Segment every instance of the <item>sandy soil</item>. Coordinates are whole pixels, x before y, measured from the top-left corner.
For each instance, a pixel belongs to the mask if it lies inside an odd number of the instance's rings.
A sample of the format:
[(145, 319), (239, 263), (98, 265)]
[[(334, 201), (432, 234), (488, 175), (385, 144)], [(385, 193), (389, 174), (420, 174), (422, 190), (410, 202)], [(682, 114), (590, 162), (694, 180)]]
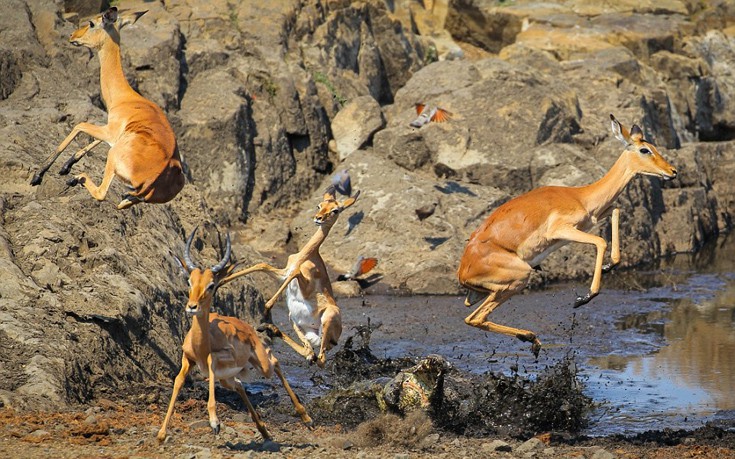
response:
[(118, 404), (104, 400), (85, 410), (49, 413), (16, 413), (9, 409), (0, 409), (0, 454), (4, 457), (29, 458), (74, 458), (99, 457), (112, 458), (135, 457), (160, 458), (257, 457), (261, 456), (299, 458), (327, 457), (340, 458), (478, 457), (606, 458), (615, 456), (625, 458), (735, 458), (735, 433), (720, 438), (712, 431), (693, 432), (677, 440), (679, 444), (667, 446), (663, 435), (657, 441), (609, 439), (580, 440), (574, 445), (556, 442), (551, 435), (539, 435), (540, 442), (507, 441), (514, 452), (493, 451), (495, 438), (467, 438), (435, 430), (423, 420), (379, 419), (348, 433), (339, 426), (317, 426), (314, 431), (267, 408), (264, 414), (275, 441), (264, 443), (246, 413), (218, 402), (218, 414), (223, 425), (220, 435), (213, 435), (206, 421), (206, 404), (204, 400), (191, 399), (179, 403), (167, 441), (161, 445), (155, 438), (164, 408), (154, 404), (145, 407), (131, 404)]

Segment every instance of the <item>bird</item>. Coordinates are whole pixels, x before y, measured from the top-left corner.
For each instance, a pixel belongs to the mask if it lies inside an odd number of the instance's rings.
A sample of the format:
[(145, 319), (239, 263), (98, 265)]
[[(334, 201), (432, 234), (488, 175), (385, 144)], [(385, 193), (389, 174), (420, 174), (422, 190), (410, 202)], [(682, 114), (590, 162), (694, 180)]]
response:
[(336, 191), (345, 196), (351, 197), (351, 180), (347, 169), (343, 169), (345, 170), (340, 171), (333, 175), (331, 182), (331, 187)]
[(337, 278), (338, 281), (353, 280), (357, 280), (357, 276), (358, 277), (367, 273), (373, 269), (378, 263), (378, 259), (373, 257), (365, 257), (360, 255), (350, 271), (344, 274), (340, 274)]
[(435, 203), (425, 205), (415, 210), (415, 212), (419, 220), (422, 221), (427, 218), (431, 216), (434, 212), (438, 204), (437, 202), (433, 202)]
[(427, 105), (428, 104), (418, 103), (415, 106), (418, 117), (410, 123), (410, 126), (419, 128), (430, 122), (444, 122), (450, 119), (453, 115), (452, 113), (439, 107)]

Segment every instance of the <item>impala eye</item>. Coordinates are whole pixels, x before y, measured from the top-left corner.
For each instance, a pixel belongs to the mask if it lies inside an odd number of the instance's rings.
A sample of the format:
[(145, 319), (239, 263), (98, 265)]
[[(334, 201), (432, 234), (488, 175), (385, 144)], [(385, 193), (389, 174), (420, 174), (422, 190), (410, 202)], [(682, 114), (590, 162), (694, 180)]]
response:
[(206, 288), (207, 291), (208, 289), (208, 291), (213, 289), (214, 285), (213, 281), (212, 283), (208, 284)]
[(639, 150), (641, 154), (650, 154), (651, 152), (651, 150), (645, 147), (644, 147)]
[(89, 28), (94, 28), (94, 23), (93, 21), (89, 21)]

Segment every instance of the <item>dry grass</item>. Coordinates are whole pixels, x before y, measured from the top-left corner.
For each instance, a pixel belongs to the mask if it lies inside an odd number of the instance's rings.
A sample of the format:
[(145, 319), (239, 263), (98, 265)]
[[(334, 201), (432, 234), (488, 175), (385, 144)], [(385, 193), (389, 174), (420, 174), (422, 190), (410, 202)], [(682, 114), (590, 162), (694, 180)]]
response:
[(429, 417), (422, 410), (417, 410), (410, 413), (404, 418), (391, 414), (387, 414), (365, 422), (359, 425), (349, 438), (357, 447), (367, 447), (379, 445), (389, 445), (407, 448), (418, 447), (422, 440), (433, 431), (433, 426)]

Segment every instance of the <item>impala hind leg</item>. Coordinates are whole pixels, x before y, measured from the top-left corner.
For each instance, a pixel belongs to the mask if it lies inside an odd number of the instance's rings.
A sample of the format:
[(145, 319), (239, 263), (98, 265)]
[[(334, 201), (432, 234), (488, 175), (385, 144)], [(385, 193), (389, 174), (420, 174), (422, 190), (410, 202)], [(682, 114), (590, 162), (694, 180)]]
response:
[(527, 285), (532, 267), (513, 253), (497, 250), (488, 254), (471, 270), (461, 270), (460, 283), (478, 294), (468, 296), (465, 304), (483, 295), (487, 295), (478, 308), (465, 319), (465, 324), (491, 332), (513, 336), (523, 341), (532, 343), (532, 352), (537, 358), (541, 347), (541, 343), (532, 331), (497, 324), (486, 320), (489, 315), (499, 306), (508, 299), (522, 290)]
[(263, 421), (249, 400), (247, 394), (242, 386), (242, 384), (233, 378), (227, 380), (223, 379), (219, 382), (226, 388), (236, 391), (240, 395), (258, 430), (266, 441), (272, 438), (267, 429)]
[(296, 411), (299, 415), (303, 423), (311, 429), (313, 423), (305, 408), (298, 397), (292, 389), (285, 377), (281, 369), (279, 362), (272, 356), (274, 370), (276, 374), (281, 381), (284, 388), (289, 396)]
[(532, 342), (531, 350), (535, 357), (537, 358), (542, 346), (535, 333), (528, 330), (501, 325), (485, 320), (498, 306), (522, 289), (522, 286), (519, 290), (508, 291), (491, 293), (485, 301), (471, 314), (464, 321), (469, 325), (491, 332), (513, 336), (524, 342)]
[(104, 200), (111, 184), (112, 180), (115, 176), (115, 168), (117, 156), (114, 148), (109, 151), (105, 168), (104, 175), (99, 187), (95, 185), (89, 176), (85, 173), (78, 174), (66, 183), (70, 186), (74, 186), (78, 184), (82, 184), (87, 189), (94, 199), (100, 201)]

